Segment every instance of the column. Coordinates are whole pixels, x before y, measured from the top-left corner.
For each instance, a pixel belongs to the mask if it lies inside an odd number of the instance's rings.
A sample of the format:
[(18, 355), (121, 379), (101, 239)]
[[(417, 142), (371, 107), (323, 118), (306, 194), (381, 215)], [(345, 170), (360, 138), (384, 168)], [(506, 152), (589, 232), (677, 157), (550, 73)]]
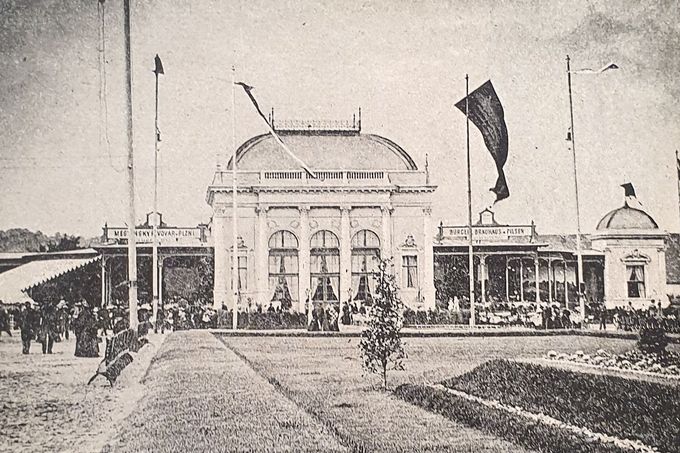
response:
[(165, 257), (161, 255), (158, 258), (158, 306), (163, 309), (163, 265)]
[(350, 214), (351, 206), (341, 206), (341, 227), (340, 250), (340, 287), (338, 292), (338, 296), (340, 304), (340, 313), (342, 313), (342, 307), (345, 295), (351, 287), (351, 249), (350, 226)]
[(310, 305), (307, 313), (308, 317), (308, 323), (311, 322), (311, 316), (312, 312), (311, 308), (310, 279), (310, 245), (309, 222), (309, 206), (299, 206), (298, 208), (300, 215), (300, 232), (298, 258), (298, 286), (299, 308), (300, 312), (304, 312), (305, 308), (305, 302), (310, 298)]
[(483, 305), (487, 303), (486, 296), (486, 284), (485, 279), (487, 269), (486, 268), (486, 260), (487, 256), (482, 254), (479, 255), (480, 260), (479, 273), (481, 289), (481, 302)]
[(538, 254), (535, 254), (534, 258), (535, 274), (535, 285), (536, 297), (535, 299), (537, 303), (541, 302), (540, 297), (539, 273), (539, 265)]
[(524, 299), (523, 278), (523, 269), (524, 271), (523, 264), (523, 256), (520, 255), (519, 260), (520, 266), (519, 273), (520, 279), (519, 277), (520, 285), (520, 301), (524, 303)]
[[(111, 270), (107, 270), (106, 275), (106, 302), (107, 306), (111, 304), (112, 294), (112, 272)], [(113, 264), (106, 266), (109, 267), (113, 267)]]
[(548, 301), (551, 305), (553, 300), (552, 291), (552, 280), (554, 276), (554, 273), (551, 273), (552, 261), (550, 258), (547, 258), (547, 268), (548, 290)]
[(229, 290), (228, 285), (231, 280), (230, 274), (229, 256), (225, 241), (226, 207), (214, 207), (212, 232), (214, 251), (214, 275), (213, 308), (217, 309), (221, 309), (223, 305), (227, 306), (227, 302)]
[(506, 302), (509, 302), (509, 259), (507, 255), (505, 257), (505, 286)]
[(387, 259), (393, 256), (392, 250), (391, 239), (391, 225), (392, 221), (391, 216), (392, 210), (390, 206), (381, 206), (382, 222), (382, 237), (381, 246), (382, 244), (381, 257), (383, 259)]
[(423, 209), (423, 248), (424, 252), (423, 267), (423, 285), (424, 307), (426, 309), (434, 309), (436, 305), (435, 300), (434, 275), (433, 247), (431, 217), (432, 210), (429, 206)]
[(100, 306), (102, 307), (106, 306), (107, 300), (106, 275), (107, 277), (106, 266), (106, 261), (103, 255), (100, 262), (101, 276), (101, 302)]
[(564, 296), (565, 308), (568, 308), (568, 301), (569, 301), (568, 297), (568, 293), (567, 276), (568, 267), (566, 259), (565, 258), (564, 263), (563, 281), (564, 287)]
[(267, 227), (266, 223), (268, 206), (259, 205), (255, 208), (256, 216), (255, 260), (254, 265), (255, 282), (256, 286), (255, 291), (255, 303), (260, 305), (266, 307), (268, 291), (269, 276), (268, 263), (268, 242)]

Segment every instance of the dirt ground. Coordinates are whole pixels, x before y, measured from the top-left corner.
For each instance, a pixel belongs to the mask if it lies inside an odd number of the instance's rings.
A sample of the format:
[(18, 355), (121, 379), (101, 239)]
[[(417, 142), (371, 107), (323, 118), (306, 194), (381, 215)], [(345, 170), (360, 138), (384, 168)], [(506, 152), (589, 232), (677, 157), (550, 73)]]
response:
[[(52, 355), (42, 355), (40, 343), (32, 343), (30, 355), (21, 354), (21, 342), (19, 332), (15, 330), (11, 338), (3, 334), (0, 338), (0, 452), (27, 453), (52, 452), (98, 452), (116, 429), (116, 424), (123, 420), (134, 408), (137, 401), (142, 395), (140, 382), (150, 361), (162, 340), (161, 336), (150, 337), (151, 344), (142, 348), (131, 365), (124, 370), (112, 389), (104, 377), (99, 377), (88, 387), (87, 382), (96, 370), (101, 358), (78, 358), (74, 356), (75, 342), (73, 335), (70, 340), (55, 343)], [(100, 345), (100, 355), (103, 356), (103, 341)]]

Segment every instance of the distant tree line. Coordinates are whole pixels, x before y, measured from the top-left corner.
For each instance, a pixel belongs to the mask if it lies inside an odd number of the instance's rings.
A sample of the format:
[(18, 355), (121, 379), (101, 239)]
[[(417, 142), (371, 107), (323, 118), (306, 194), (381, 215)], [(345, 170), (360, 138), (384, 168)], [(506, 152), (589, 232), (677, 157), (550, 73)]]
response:
[(16, 228), (7, 230), (0, 230), (0, 252), (51, 252), (71, 250), (88, 247), (93, 243), (99, 239), (97, 238), (85, 239), (80, 236), (67, 234), (57, 233), (51, 236), (46, 235), (40, 231), (34, 232), (24, 228)]

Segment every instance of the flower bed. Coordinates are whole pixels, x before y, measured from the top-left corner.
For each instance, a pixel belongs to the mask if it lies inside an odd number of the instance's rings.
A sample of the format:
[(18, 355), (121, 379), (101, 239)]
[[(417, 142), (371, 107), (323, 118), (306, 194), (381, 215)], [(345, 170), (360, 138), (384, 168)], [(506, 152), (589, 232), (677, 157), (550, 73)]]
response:
[(595, 451), (606, 453), (617, 453), (630, 452), (630, 450), (611, 443), (601, 443), (586, 435), (567, 431), (557, 426), (531, 421), (495, 407), (489, 407), (443, 390), (428, 386), (408, 384), (404, 384), (395, 389), (395, 394), (404, 400), (490, 434), (537, 451), (560, 453), (591, 453)]
[(636, 372), (674, 379), (680, 379), (680, 354), (671, 352), (657, 353), (647, 353), (637, 350), (632, 350), (622, 354), (615, 355), (601, 349), (592, 355), (586, 354), (582, 351), (577, 351), (573, 354), (558, 353), (554, 351), (550, 351), (546, 354), (546, 358), (550, 360), (577, 363), (605, 369)]
[(527, 411), (552, 417), (563, 422), (622, 439), (636, 440), (646, 445), (653, 446), (667, 452), (680, 452), (680, 398), (676, 387), (613, 376), (574, 372), (556, 368), (499, 360), (485, 363), (467, 374), (442, 382), (447, 387), (489, 400), (496, 400), (505, 405), (518, 406)]

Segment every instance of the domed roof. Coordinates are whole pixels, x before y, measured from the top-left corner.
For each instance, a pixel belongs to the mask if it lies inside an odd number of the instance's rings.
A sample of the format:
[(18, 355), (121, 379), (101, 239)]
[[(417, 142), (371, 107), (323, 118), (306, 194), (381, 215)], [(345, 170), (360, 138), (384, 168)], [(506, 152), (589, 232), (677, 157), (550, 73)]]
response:
[[(379, 135), (341, 132), (313, 132), (301, 131), (280, 133), (281, 138), (291, 151), (314, 170), (342, 169), (361, 170), (418, 170), (415, 162), (401, 147), (392, 141)], [(270, 133), (252, 137), (237, 149), (237, 165), (240, 170), (299, 170), (299, 164), (283, 150)], [(230, 160), (227, 168), (231, 168)]]
[(622, 207), (611, 211), (604, 216), (597, 225), (597, 230), (603, 230), (607, 229), (614, 230), (642, 230), (659, 229), (658, 225), (652, 217), (642, 210), (631, 207), (627, 203)]

